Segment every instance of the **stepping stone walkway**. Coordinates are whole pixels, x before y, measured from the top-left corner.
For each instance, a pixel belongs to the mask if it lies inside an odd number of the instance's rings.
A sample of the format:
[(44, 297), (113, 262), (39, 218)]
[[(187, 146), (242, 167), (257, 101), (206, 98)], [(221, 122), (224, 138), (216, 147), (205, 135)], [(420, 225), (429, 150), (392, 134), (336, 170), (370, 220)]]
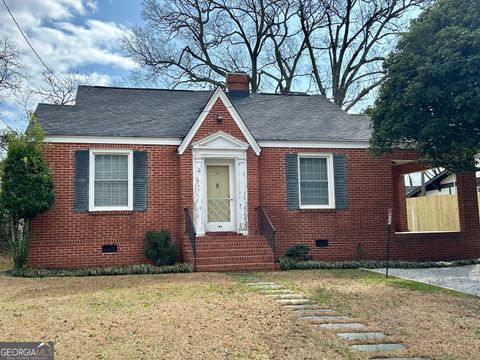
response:
[[(383, 342), (386, 336), (383, 332), (375, 331), (366, 331), (367, 326), (348, 317), (339, 314), (333, 309), (321, 307), (312, 303), (302, 294), (293, 291), (275, 283), (264, 281), (260, 276), (245, 274), (239, 277), (250, 287), (258, 291), (260, 294), (270, 298), (278, 304), (293, 311), (307, 321), (313, 322), (314, 326), (322, 329), (336, 331), (339, 338), (348, 341), (370, 341), (369, 343), (359, 343), (350, 345), (351, 349), (363, 352), (380, 352), (401, 351), (406, 349), (405, 345), (398, 343), (393, 343)], [(431, 360), (424, 358), (404, 358), (398, 357), (390, 358), (386, 357), (382, 358), (372, 358), (372, 360)], [(348, 332), (348, 330), (353, 330), (353, 332)], [(379, 341), (374, 343), (372, 341)]]

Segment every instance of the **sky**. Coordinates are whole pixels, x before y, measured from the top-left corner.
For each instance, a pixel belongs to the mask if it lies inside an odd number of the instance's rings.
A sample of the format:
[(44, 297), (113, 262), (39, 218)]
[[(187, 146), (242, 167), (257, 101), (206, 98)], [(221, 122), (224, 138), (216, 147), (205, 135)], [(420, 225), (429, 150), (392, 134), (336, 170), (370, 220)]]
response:
[[(82, 74), (88, 74), (96, 85), (112, 85), (127, 77), (136, 67), (135, 63), (122, 52), (121, 39), (133, 25), (141, 24), (141, 9), (140, 0), (5, 0), (12, 13), (34, 48), (46, 64), (57, 75), (65, 74), (69, 69), (76, 69)], [(11, 18), (2, 2), (0, 0), (0, 32), (5, 33), (15, 42), (22, 51), (22, 59), (26, 76), (23, 85), (32, 86), (40, 83), (41, 75), (45, 69), (29, 47)], [(22, 129), (26, 124), (24, 106), (17, 96), (9, 95), (0, 106), (1, 117), (13, 128)], [(29, 104), (35, 104), (39, 99), (29, 99)]]

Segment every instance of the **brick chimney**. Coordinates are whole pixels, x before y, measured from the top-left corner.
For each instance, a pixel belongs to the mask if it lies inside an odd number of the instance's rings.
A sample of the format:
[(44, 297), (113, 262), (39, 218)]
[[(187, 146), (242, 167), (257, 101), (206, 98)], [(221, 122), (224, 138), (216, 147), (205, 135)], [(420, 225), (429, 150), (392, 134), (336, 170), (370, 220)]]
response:
[(250, 92), (249, 84), (249, 75), (246, 73), (229, 73), (226, 77), (226, 87), (229, 95), (236, 96), (249, 96)]

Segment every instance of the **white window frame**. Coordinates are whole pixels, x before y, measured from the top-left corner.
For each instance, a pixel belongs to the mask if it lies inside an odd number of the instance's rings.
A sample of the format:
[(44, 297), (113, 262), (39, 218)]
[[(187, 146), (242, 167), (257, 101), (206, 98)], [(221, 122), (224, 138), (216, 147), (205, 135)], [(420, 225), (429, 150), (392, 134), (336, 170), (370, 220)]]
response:
[[(90, 149), (89, 156), (89, 211), (129, 211), (133, 210), (133, 150), (111, 149)], [(105, 155), (103, 154), (122, 155), (128, 155), (128, 206), (95, 206), (95, 198), (94, 200), (95, 192), (95, 155)]]
[[(329, 153), (302, 153), (298, 155), (298, 161), (297, 165), (298, 177), (298, 185), (299, 205), (300, 209), (335, 209), (334, 173), (333, 158), (333, 154)], [(323, 158), (327, 159), (327, 167), (328, 189), (328, 205), (302, 205), (301, 200), (301, 186), (300, 163), (300, 158)]]

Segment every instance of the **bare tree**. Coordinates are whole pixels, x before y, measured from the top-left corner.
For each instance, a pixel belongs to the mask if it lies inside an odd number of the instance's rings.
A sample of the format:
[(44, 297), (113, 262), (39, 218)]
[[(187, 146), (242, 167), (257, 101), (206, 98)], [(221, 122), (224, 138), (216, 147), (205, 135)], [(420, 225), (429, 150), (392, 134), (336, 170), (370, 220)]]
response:
[(76, 95), (77, 88), (80, 83), (85, 84), (91, 83), (91, 77), (88, 75), (81, 74), (76, 70), (69, 70), (65, 75), (55, 75), (48, 71), (42, 72), (42, 84), (37, 87), (31, 89), (29, 93), (40, 97), (42, 102), (60, 105), (69, 105), (74, 104)]
[(6, 34), (0, 33), (0, 95), (7, 90), (16, 90), (20, 87), (22, 78), (22, 72), (21, 53), (19, 49), (16, 45)]
[(310, 91), (309, 83), (314, 84), (317, 92), (332, 98), (334, 102), (348, 110), (357, 104), (383, 81), (382, 61), (391, 49), (398, 33), (406, 28), (412, 9), (427, 4), (432, 0), (169, 0), (144, 0), (142, 14), (147, 25), (133, 28), (131, 34), (124, 38), (124, 46), (129, 55), (144, 67), (149, 78), (168, 79), (168, 85), (174, 87), (184, 84), (204, 86), (224, 85), (225, 75), (229, 72), (245, 71), (250, 74), (252, 91), (257, 92), (262, 89), (279, 92)]
[(154, 78), (164, 76), (171, 80), (172, 87), (186, 83), (218, 85), (222, 85), (226, 74), (230, 72), (247, 70), (251, 75), (251, 87), (254, 92), (258, 91), (260, 79), (258, 75), (269, 64), (264, 62), (266, 58), (262, 58), (265, 44), (271, 33), (275, 17), (281, 10), (284, 0), (277, 1), (239, 0), (176, 0), (166, 1), (144, 0), (142, 14), (147, 26), (132, 28), (132, 34), (124, 39), (124, 46), (127, 51), (137, 62), (146, 67), (150, 76)]
[(386, 55), (391, 49), (391, 44), (395, 41), (398, 34), (405, 30), (408, 24), (408, 11), (429, 4), (429, 0), (333, 0), (325, 3), (326, 26), (319, 33), (318, 41), (321, 45), (317, 51), (320, 55), (327, 49), (330, 69), (328, 69), (331, 94), (335, 103), (344, 107), (347, 111), (354, 106), (364, 97), (383, 82), (384, 71), (382, 65)]

